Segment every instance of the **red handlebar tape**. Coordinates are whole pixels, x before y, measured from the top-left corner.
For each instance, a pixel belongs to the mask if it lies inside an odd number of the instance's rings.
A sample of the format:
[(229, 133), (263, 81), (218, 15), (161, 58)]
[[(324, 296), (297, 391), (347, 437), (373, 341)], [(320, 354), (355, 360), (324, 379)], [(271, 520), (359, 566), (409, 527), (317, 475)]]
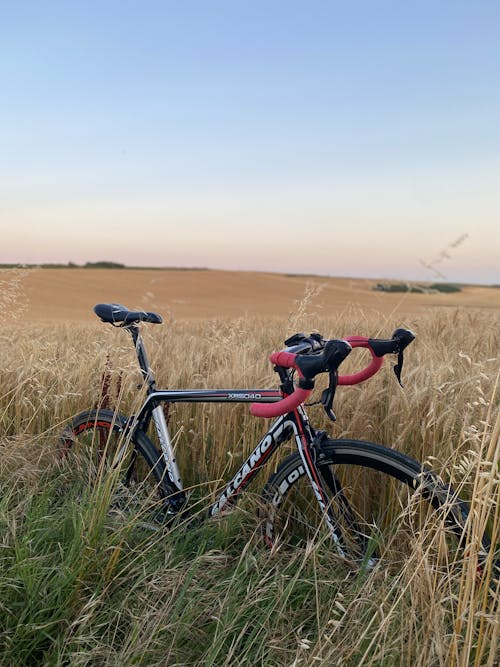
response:
[(292, 411), (308, 399), (311, 393), (311, 390), (296, 388), (294, 392), (284, 398), (280, 401), (273, 403), (252, 403), (250, 407), (250, 411), (253, 416), (260, 417), (277, 417)]
[[(308, 399), (312, 391), (297, 387), (293, 393), (287, 396), (280, 401), (275, 403), (255, 403), (251, 404), (250, 411), (253, 416), (262, 417), (277, 417), (292, 411)], [(301, 377), (302, 375), (300, 369), (295, 365), (296, 354), (284, 351), (272, 353), (269, 358), (272, 364), (288, 368), (295, 368)]]
[[(252, 403), (250, 409), (251, 415), (259, 417), (268, 418), (277, 417), (292, 411), (307, 400), (313, 391), (297, 387), (293, 393), (285, 397), (280, 401), (273, 403)], [(338, 376), (338, 385), (352, 385), (360, 383), (373, 376), (381, 367), (383, 363), (383, 357), (377, 357), (370, 345), (368, 337), (356, 336), (349, 336), (344, 339), (353, 347), (363, 347), (370, 351), (372, 358), (371, 362), (362, 370), (354, 374)], [(299, 368), (295, 365), (296, 354), (284, 351), (272, 353), (269, 358), (272, 364), (288, 368), (294, 368), (302, 375)]]
[(296, 358), (296, 354), (291, 352), (283, 351), (272, 353), (269, 358), (272, 364), (286, 368), (295, 368), (299, 373), (301, 375), (300, 369), (296, 366), (295, 362)]
[(349, 336), (344, 339), (354, 348), (357, 347), (362, 347), (367, 349), (370, 351), (372, 358), (371, 362), (362, 370), (356, 373), (348, 375), (338, 375), (338, 385), (352, 385), (360, 383), (371, 377), (377, 372), (379, 371), (383, 363), (383, 357), (377, 357), (370, 345), (368, 337), (358, 336)]

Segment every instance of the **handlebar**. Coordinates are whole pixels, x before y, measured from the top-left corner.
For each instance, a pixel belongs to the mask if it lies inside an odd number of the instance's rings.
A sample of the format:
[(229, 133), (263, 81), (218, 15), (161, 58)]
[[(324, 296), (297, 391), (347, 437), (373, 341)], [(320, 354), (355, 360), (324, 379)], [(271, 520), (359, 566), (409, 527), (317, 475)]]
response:
[[(284, 344), (295, 344), (291, 347), (270, 355), (270, 361), (274, 364), (276, 369), (292, 369), (297, 371), (299, 376), (298, 387), (276, 404), (252, 403), (250, 409), (251, 415), (261, 417), (276, 417), (291, 412), (308, 399), (314, 387), (314, 377), (320, 373), (328, 371), (330, 375), (330, 399), (324, 403), (327, 414), (331, 414), (331, 403), (336, 385), (348, 386), (360, 383), (371, 377), (380, 370), (385, 354), (393, 353), (398, 354), (398, 361), (394, 369), (398, 381), (401, 385), (401, 371), (403, 363), (403, 350), (416, 338), (412, 331), (397, 328), (390, 339), (377, 339), (360, 336), (349, 336), (341, 340), (336, 339), (325, 341), (317, 334), (313, 334), (308, 338), (303, 334), (298, 334), (287, 340)], [(367, 348), (372, 357), (370, 363), (360, 371), (352, 374), (338, 375), (338, 368), (354, 347)], [(323, 350), (318, 353), (318, 348)]]
[(299, 385), (294, 391), (279, 402), (270, 404), (258, 403), (251, 403), (250, 411), (253, 416), (266, 417), (276, 417), (292, 411), (308, 399), (314, 387), (314, 377), (323, 371), (336, 372), (339, 366), (352, 350), (350, 343), (345, 340), (333, 340), (326, 341), (323, 350), (320, 354), (308, 355), (296, 353), (285, 350), (271, 354), (270, 361), (276, 366), (296, 370), (299, 375)]
[(391, 353), (398, 354), (398, 362), (394, 369), (398, 381), (401, 385), (401, 372), (403, 361), (402, 355), (404, 350), (415, 338), (415, 334), (409, 330), (400, 328), (395, 330), (391, 339), (373, 339), (360, 336), (349, 336), (345, 339), (350, 343), (352, 347), (362, 347), (368, 349), (372, 356), (372, 360), (365, 368), (358, 372), (350, 375), (339, 375), (338, 380), (338, 385), (352, 385), (360, 383), (373, 376), (382, 367), (384, 355)]
[(292, 412), (308, 399), (312, 392), (312, 390), (307, 390), (297, 387), (293, 393), (283, 398), (282, 400), (275, 403), (252, 403), (250, 407), (250, 412), (253, 416), (265, 418), (271, 418), (280, 416)]
[(340, 375), (339, 373), (337, 384), (340, 385), (346, 386), (358, 384), (370, 378), (379, 371), (383, 363), (383, 356), (378, 357), (370, 344), (370, 338), (359, 336), (349, 336), (345, 338), (353, 348), (364, 348), (369, 350), (372, 358), (370, 363), (364, 368), (362, 370), (350, 375)]

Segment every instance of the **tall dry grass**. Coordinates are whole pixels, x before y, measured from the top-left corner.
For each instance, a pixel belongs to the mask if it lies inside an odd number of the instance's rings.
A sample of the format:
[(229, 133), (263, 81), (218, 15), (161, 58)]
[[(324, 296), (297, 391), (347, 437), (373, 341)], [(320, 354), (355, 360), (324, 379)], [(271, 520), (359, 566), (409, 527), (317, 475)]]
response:
[[(384, 443), (428, 463), (470, 500), (474, 517), (464, 567), (443, 577), (432, 575), (426, 567), (426, 535), (416, 535), (414, 553), (398, 573), (379, 571), (360, 577), (353, 576), (334, 559), (326, 560), (314, 549), (294, 554), (267, 553), (258, 542), (256, 520), (246, 504), (223, 522), (204, 525), (188, 532), (175, 528), (170, 534), (146, 532), (133, 523), (112, 527), (106, 516), (106, 497), (79, 486), (72, 472), (60, 465), (53, 452), (56, 439), (68, 417), (99, 402), (103, 373), (111, 368), (111, 394), (123, 412), (137, 410), (138, 371), (130, 342), (124, 333), (96, 321), (94, 326), (36, 326), (19, 321), (3, 322), (0, 350), (0, 509), (2, 577), (0, 581), (0, 642), (3, 664), (218, 665), (498, 665), (498, 593), (477, 579), (474, 566), (477, 533), (487, 524), (496, 545), (499, 537), (499, 369), (498, 317), (480, 311), (436, 310), (423, 317), (404, 321), (355, 310), (333, 317), (308, 311), (307, 299), (291, 318), (216, 320), (199, 323), (173, 321), (160, 327), (144, 326), (144, 335), (159, 387), (273, 387), (276, 382), (266, 356), (293, 332), (318, 330), (328, 337), (360, 334), (388, 337), (397, 325), (414, 329), (418, 338), (408, 351), (403, 369), (404, 391), (398, 387), (388, 362), (377, 377), (359, 387), (339, 389), (336, 399), (337, 424), (326, 422), (317, 407), (309, 412), (314, 423), (336, 436), (362, 438)], [(264, 424), (248, 415), (248, 406), (177, 405), (170, 408), (171, 425), (185, 482), (221, 480), (243, 460), (264, 430)], [(356, 350), (346, 362), (345, 371), (365, 362)]]

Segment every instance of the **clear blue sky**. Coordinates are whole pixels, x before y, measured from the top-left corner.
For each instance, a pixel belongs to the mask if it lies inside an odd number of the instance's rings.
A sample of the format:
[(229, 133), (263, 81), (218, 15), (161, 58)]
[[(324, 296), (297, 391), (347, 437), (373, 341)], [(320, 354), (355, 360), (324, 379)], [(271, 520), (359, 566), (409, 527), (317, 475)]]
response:
[[(435, 274), (420, 263), (427, 262), (448, 279), (500, 283), (500, 1), (383, 2), (207, 1), (0, 2), (0, 262), (87, 261), (106, 259), (138, 265), (201, 266), (401, 278), (433, 279)], [(465, 233), (469, 236), (454, 249), (449, 246)]]

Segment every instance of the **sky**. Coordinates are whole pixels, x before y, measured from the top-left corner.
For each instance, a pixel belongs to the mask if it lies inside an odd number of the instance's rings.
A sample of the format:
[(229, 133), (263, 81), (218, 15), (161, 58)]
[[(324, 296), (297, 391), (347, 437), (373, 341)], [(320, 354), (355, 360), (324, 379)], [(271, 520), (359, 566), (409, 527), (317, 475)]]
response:
[(175, 0), (0, 1), (0, 263), (116, 261), (127, 265), (201, 267), (401, 279), (500, 283), (500, 5), (497, 0), (460, 1), (310, 0)]

